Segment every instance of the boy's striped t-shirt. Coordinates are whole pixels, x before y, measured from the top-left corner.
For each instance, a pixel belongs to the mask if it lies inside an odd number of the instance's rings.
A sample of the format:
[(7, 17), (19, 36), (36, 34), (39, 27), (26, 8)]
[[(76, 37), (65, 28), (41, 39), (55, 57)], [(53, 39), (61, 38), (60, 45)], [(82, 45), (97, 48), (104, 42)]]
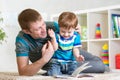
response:
[(76, 47), (81, 47), (81, 42), (80, 35), (76, 32), (73, 33), (75, 34), (71, 37), (67, 39), (64, 38), (58, 34), (56, 34), (56, 38), (58, 43), (58, 47), (59, 46), (57, 51), (55, 51), (53, 58), (63, 60), (74, 60), (73, 52), (72, 49)]

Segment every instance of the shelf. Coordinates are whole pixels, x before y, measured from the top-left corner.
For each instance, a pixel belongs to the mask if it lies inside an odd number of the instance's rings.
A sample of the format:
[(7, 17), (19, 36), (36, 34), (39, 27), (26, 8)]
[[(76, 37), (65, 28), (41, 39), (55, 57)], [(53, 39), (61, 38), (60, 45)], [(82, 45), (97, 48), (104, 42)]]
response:
[(119, 41), (120, 39), (120, 38), (113, 38), (109, 40), (115, 41)]
[[(114, 69), (115, 67), (115, 55), (119, 53), (120, 53), (120, 40), (113, 40), (109, 42), (111, 43), (110, 44), (109, 53), (110, 51), (109, 58), (110, 64), (110, 68)], [(113, 67), (113, 65), (114, 65), (114, 66)]]
[(90, 52), (94, 55), (99, 56), (97, 57), (101, 57), (102, 49), (103, 46), (106, 42), (108, 44), (110, 42), (106, 41), (96, 41), (98, 42), (94, 41), (96, 42), (93, 41), (91, 42), (89, 42), (88, 48), (88, 52)]
[(88, 45), (87, 42), (82, 42), (82, 49), (87, 51), (88, 47), (86, 46)]
[(93, 42), (97, 42), (100, 41), (98, 42), (103, 41), (108, 41), (110, 39), (91, 39), (88, 41)]
[(96, 31), (96, 27), (98, 27), (95, 25), (100, 24), (100, 26), (101, 38), (108, 38), (108, 16), (107, 11), (99, 11), (101, 12), (96, 12), (88, 13), (88, 24), (89, 30), (88, 35), (89, 33), (88, 38), (91, 39), (95, 39), (96, 32), (95, 34)]
[(78, 23), (80, 24), (81, 28), (81, 36), (82, 34), (81, 39), (83, 40), (87, 40), (87, 14), (85, 13), (81, 14), (77, 14), (78, 20), (79, 22)]
[(112, 69), (109, 71), (113, 72), (117, 73), (115, 72), (120, 72), (120, 69)]
[(81, 42), (88, 42), (88, 40), (81, 40)]

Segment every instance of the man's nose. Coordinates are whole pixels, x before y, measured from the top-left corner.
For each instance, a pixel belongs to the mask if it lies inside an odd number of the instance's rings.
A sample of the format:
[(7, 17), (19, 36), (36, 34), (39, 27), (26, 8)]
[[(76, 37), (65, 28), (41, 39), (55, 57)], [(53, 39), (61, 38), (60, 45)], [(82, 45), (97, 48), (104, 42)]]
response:
[(46, 28), (41, 28), (41, 31), (44, 32), (46, 31)]

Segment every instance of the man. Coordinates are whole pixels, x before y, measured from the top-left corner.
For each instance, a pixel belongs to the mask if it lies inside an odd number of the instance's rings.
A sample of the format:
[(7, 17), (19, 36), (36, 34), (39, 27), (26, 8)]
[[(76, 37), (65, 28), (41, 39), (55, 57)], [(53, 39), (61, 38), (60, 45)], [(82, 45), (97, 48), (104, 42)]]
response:
[[(54, 51), (52, 43), (50, 42), (51, 38), (47, 35), (47, 28), (48, 30), (49, 26), (47, 27), (46, 28), (46, 24), (51, 26), (50, 27), (54, 29), (52, 30), (59, 31), (58, 26), (57, 24), (53, 22), (47, 23), (47, 22), (45, 23), (43, 19), (39, 13), (36, 10), (32, 9), (25, 9), (20, 13), (18, 17), (18, 21), (22, 30), (19, 33), (16, 38), (16, 52), (18, 68), (18, 71), (20, 75), (25, 75), (29, 76), (34, 75), (42, 68), (44, 68), (48, 65), (47, 64), (53, 55), (54, 53)], [(90, 54), (81, 50), (79, 50), (83, 52), (79, 52), (84, 56), (86, 61), (85, 62), (88, 60), (90, 61), (90, 65), (94, 66), (92, 67), (94, 68), (90, 68), (82, 72), (104, 72), (104, 65), (100, 59), (93, 56)], [(30, 65), (29, 61), (29, 59), (32, 63)], [(77, 65), (79, 66), (83, 63), (81, 63)], [(95, 59), (93, 58), (95, 57)], [(97, 65), (99, 66), (96, 66)]]
[[(50, 41), (48, 41), (44, 42), (46, 37), (47, 37), (46, 26), (46, 25), (40, 14), (36, 11), (32, 9), (27, 9), (22, 12), (21, 13), (18, 18), (18, 20), (22, 30), (21, 30), (16, 38), (16, 52), (17, 58), (18, 70), (20, 75), (33, 75), (37, 73), (50, 59), (52, 56), (54, 52), (53, 47)], [(31, 59), (31, 57), (29, 57), (29, 56), (33, 55), (34, 57), (34, 53), (39, 53), (35, 56), (37, 56), (39, 57), (38, 58), (35, 57), (35, 59), (32, 64), (29, 64), (29, 58)], [(42, 48), (42, 54), (40, 50), (40, 49)], [(40, 58), (39, 58), (40, 55), (42, 57)], [(42, 47), (43, 45), (43, 49)], [(35, 61), (37, 62), (34, 62)]]

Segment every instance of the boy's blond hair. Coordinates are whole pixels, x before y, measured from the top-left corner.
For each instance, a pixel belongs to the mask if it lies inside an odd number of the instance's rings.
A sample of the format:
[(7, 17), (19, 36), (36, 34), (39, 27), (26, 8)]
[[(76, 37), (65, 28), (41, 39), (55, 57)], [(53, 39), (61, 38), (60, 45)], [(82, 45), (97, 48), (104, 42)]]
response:
[(59, 16), (58, 23), (60, 27), (63, 27), (67, 29), (74, 28), (75, 29), (78, 23), (78, 19), (76, 15), (72, 12), (64, 12)]

